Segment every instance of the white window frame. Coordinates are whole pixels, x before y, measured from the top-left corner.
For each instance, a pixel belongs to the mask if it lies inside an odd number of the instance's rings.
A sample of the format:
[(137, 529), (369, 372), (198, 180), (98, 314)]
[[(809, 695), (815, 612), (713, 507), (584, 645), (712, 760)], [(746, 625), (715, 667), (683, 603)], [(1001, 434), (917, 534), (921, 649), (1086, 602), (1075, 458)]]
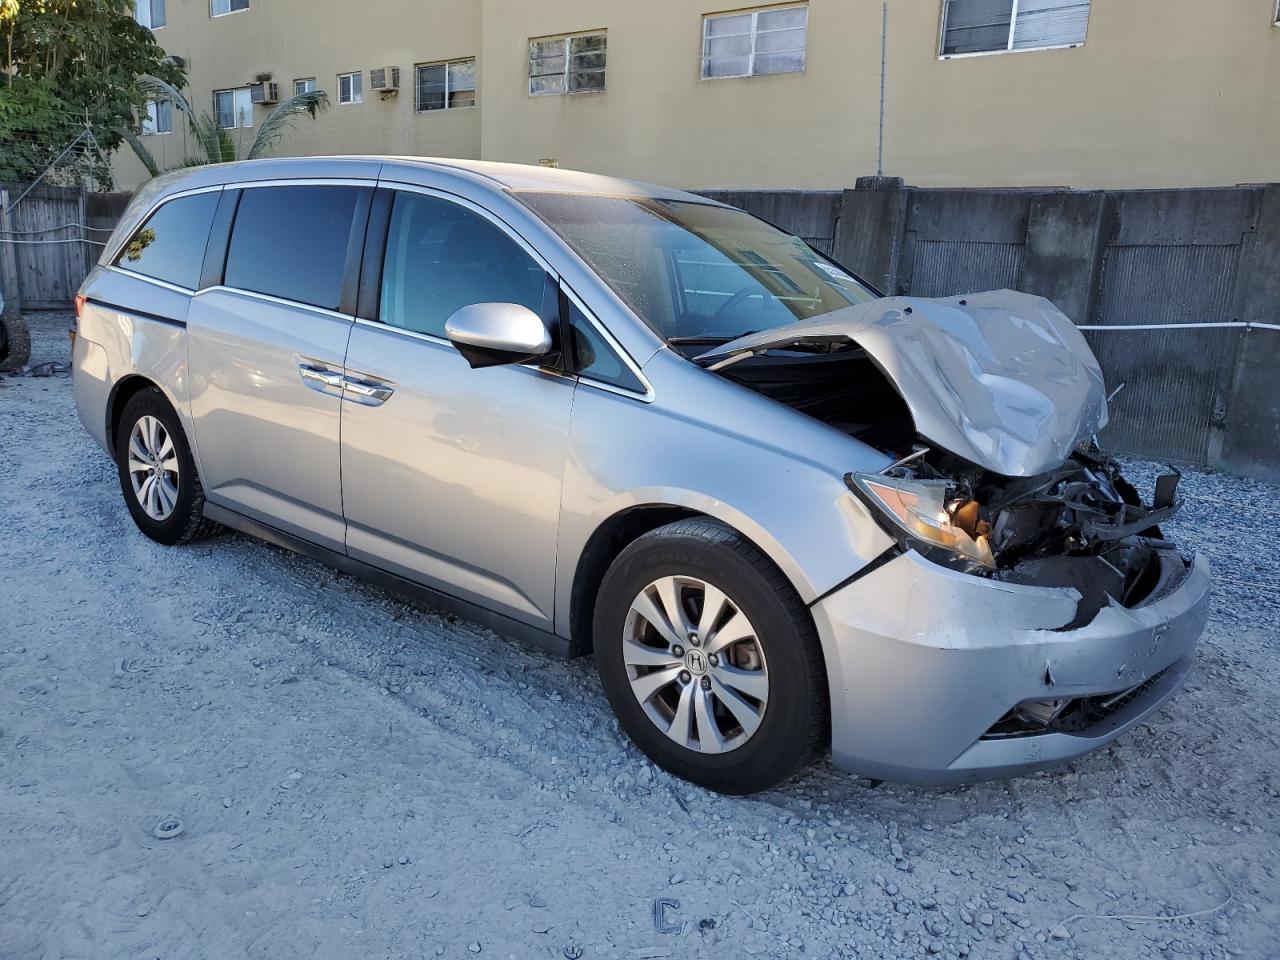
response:
[[(452, 110), (472, 109), (479, 105), (478, 92), (477, 86), (472, 88), (473, 102), (464, 106), (452, 107), (449, 101), (451, 90), (450, 84), (451, 66), (471, 63), (473, 67), (473, 83), (478, 79), (478, 73), (475, 68), (478, 59), (473, 56), (434, 61), (415, 64), (413, 76), (414, 86), (414, 107), (416, 113), (437, 113)], [(419, 71), (423, 69), (442, 65), (445, 69), (445, 97), (444, 106), (440, 108), (423, 108), (419, 99), (420, 92)]]
[[(527, 94), (534, 97), (594, 94), (604, 94), (607, 88), (607, 69), (608, 53), (607, 30), (601, 29), (563, 34), (529, 38), (526, 50)], [(575, 39), (590, 38), (600, 37), (605, 39), (605, 66), (598, 71), (605, 80), (601, 89), (569, 90), (569, 81), (572, 70), (571, 42)], [(565, 65), (561, 75), (564, 81), (562, 91), (533, 91), (534, 76), (528, 73), (532, 59), (531, 52), (533, 43), (546, 43), (559, 40), (563, 45), (563, 56)], [(554, 76), (554, 74), (545, 74), (540, 76)]]
[(134, 19), (142, 26), (153, 31), (163, 29), (167, 24), (167, 12), (165, 0), (159, 0), (165, 18), (163, 22), (158, 25), (154, 24), (154, 0), (135, 0)]
[(1051, 44), (1028, 47), (1014, 47), (1019, 9), (1019, 0), (1013, 0), (1007, 43), (1004, 49), (948, 54), (942, 52), (946, 41), (946, 19), (949, 5), (947, 0), (941, 0), (940, 28), (937, 60), (947, 60), (999, 55), (1014, 53), (1023, 53), (1049, 50), (1072, 49), (1084, 46), (1087, 39), (1088, 23), (1092, 15), (1092, 4), (1093, 0), (1089, 0), (1090, 8), (1086, 21), (1086, 38), (1078, 42), (1063, 44)]
[(306, 78), (296, 78), (293, 82), (293, 95), (297, 96), (303, 93), (309, 92), (313, 92), (318, 89), (317, 78), (312, 77)]
[[(215, 126), (219, 129), (253, 129), (253, 106), (250, 87), (244, 87), (216, 89), (213, 93)], [(230, 126), (222, 126), (219, 120), (219, 114), (217, 106), (218, 94), (231, 93), (233, 100), (233, 109), (235, 113), (235, 122)]]
[[(363, 72), (359, 71), (337, 74), (337, 101), (339, 105), (351, 105), (363, 103)], [(351, 99), (343, 99), (342, 89), (344, 79), (350, 80)]]
[(1277, 0), (1272, 23), (1273, 26), (1280, 26), (1280, 0)]
[(222, 12), (217, 12), (215, 5), (219, 0), (209, 0), (209, 10), (211, 18), (217, 18), (247, 12), (249, 9), (249, 2), (247, 0), (244, 7), (237, 9), (230, 9), (230, 4), (233, 0), (226, 0), (229, 9)]
[(159, 129), (159, 109), (161, 105), (158, 101), (149, 101), (145, 107), (140, 125), (142, 136), (160, 136), (172, 134), (173, 130), (172, 104), (168, 104), (169, 108), (169, 124), (168, 129)]
[[(700, 80), (712, 80), (737, 79), (748, 77), (784, 76), (790, 73), (804, 73), (807, 67), (808, 13), (809, 3), (807, 2), (778, 4), (747, 10), (709, 14), (703, 16), (701, 61), (700, 66)], [(804, 9), (806, 13), (804, 26), (805, 36), (804, 46), (800, 50), (802, 57), (802, 65), (798, 71), (788, 71), (781, 73), (755, 73), (755, 66), (757, 39), (760, 33), (758, 26), (758, 17), (760, 13), (766, 13), (785, 9)], [(748, 72), (739, 74), (708, 75), (707, 70), (709, 62), (708, 51), (709, 32), (711, 23), (720, 19), (745, 15), (751, 14), (751, 24), (748, 34), (727, 34), (721, 36), (751, 36), (751, 49), (748, 56)], [(766, 51), (766, 53), (787, 52), (792, 51)], [(784, 29), (801, 29), (793, 27)]]

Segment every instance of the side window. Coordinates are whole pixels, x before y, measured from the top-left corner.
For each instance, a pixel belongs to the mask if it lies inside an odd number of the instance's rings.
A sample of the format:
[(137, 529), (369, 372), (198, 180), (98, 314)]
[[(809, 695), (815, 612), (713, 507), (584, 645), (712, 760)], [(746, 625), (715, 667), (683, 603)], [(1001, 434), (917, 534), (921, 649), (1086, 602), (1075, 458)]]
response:
[(486, 218), (458, 204), (432, 196), (405, 192), (396, 194), (389, 225), (381, 284), (379, 319), (388, 325), (444, 338), (445, 323), (457, 309), (474, 303), (501, 302), (522, 304), (542, 316), (546, 281), (546, 271), (513, 239)]
[(572, 359), (573, 371), (586, 378), (610, 384), (640, 393), (645, 393), (645, 387), (574, 302), (562, 294), (562, 302), (567, 308), (573, 352)]
[(353, 216), (359, 196), (358, 187), (317, 185), (248, 188), (242, 192), (229, 245), (224, 281), (227, 286), (287, 299), (331, 310), (339, 309)]
[(213, 191), (172, 200), (164, 204), (136, 231), (117, 257), (115, 264), (140, 274), (190, 289), (197, 289), (211, 225), (221, 192)]

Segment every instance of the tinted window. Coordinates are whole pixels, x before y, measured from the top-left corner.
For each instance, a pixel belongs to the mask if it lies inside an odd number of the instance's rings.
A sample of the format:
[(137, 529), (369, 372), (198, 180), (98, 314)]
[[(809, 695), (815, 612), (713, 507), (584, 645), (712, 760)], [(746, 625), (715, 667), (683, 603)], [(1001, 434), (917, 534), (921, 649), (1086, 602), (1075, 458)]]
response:
[(331, 310), (339, 309), (352, 219), (360, 188), (343, 186), (292, 186), (244, 189), (238, 208), (227, 257), (225, 280), (227, 286), (275, 296)]
[(172, 200), (160, 207), (132, 237), (116, 260), (117, 265), (141, 274), (191, 289), (198, 286), (208, 236), (220, 195), (217, 191)]
[(586, 378), (611, 384), (641, 393), (645, 392), (644, 386), (600, 333), (571, 299), (566, 298), (571, 334), (573, 342), (573, 369)]
[(459, 308), (475, 303), (498, 302), (522, 304), (542, 316), (546, 273), (518, 243), (486, 218), (457, 204), (434, 197), (406, 192), (397, 194), (389, 226), (380, 297), (380, 319), (389, 325), (442, 337), (447, 319)]

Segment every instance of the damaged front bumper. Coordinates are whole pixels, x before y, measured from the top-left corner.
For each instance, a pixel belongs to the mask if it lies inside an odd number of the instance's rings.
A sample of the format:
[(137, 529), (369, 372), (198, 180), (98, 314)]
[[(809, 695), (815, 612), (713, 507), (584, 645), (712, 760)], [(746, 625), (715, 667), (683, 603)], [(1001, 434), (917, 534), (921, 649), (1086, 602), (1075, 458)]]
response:
[[(1144, 601), (1130, 609), (1112, 602), (1080, 628), (1064, 629), (1075, 620), (1081, 596), (1075, 588), (1026, 586), (956, 572), (908, 550), (814, 604), (812, 610), (825, 651), (831, 699), (833, 759), (837, 766), (860, 775), (903, 782), (942, 784), (1014, 776), (1079, 756), (1109, 742), (1159, 708), (1178, 688), (1188, 671), (1208, 614), (1210, 576), (1206, 559), (1187, 561), (1171, 548), (1162, 552), (1160, 580)], [(1011, 714), (1024, 701), (1070, 701), (1063, 715), (1072, 722), (1039, 728), (1009, 722)]]

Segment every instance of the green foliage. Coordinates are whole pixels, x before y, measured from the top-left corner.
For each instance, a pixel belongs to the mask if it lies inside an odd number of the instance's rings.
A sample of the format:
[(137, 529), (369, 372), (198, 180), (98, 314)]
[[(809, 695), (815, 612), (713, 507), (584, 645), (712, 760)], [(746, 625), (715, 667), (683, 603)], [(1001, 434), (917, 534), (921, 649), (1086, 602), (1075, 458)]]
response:
[[(228, 130), (219, 128), (215, 118), (209, 111), (198, 113), (179, 89), (160, 77), (144, 75), (137, 78), (136, 88), (147, 101), (167, 101), (185, 117), (199, 150), (199, 155), (188, 158), (185, 165), (190, 166), (233, 161), (238, 158), (236, 144)], [(265, 155), (288, 131), (297, 117), (307, 114), (313, 118), (328, 107), (330, 102), (326, 92), (319, 90), (296, 95), (276, 106), (259, 126), (253, 143), (244, 159), (256, 159)], [(142, 162), (154, 171), (154, 160), (141, 142), (131, 138), (129, 143)]]
[(40, 174), (89, 122), (102, 149), (109, 152), (121, 143), (125, 130), (135, 127), (135, 114), (146, 102), (133, 83), (140, 74), (153, 75), (178, 88), (186, 82), (183, 71), (168, 61), (150, 32), (133, 19), (133, 0), (0, 0), (0, 68), (7, 74), (0, 82), (0, 141), (7, 145), (0, 153), (0, 180), (29, 180)]
[(282, 102), (271, 111), (259, 127), (257, 135), (247, 155), (247, 159), (255, 159), (265, 155), (283, 136), (291, 127), (294, 119), (306, 113), (313, 119), (329, 106), (329, 98), (323, 89), (309, 92), (298, 94)]

